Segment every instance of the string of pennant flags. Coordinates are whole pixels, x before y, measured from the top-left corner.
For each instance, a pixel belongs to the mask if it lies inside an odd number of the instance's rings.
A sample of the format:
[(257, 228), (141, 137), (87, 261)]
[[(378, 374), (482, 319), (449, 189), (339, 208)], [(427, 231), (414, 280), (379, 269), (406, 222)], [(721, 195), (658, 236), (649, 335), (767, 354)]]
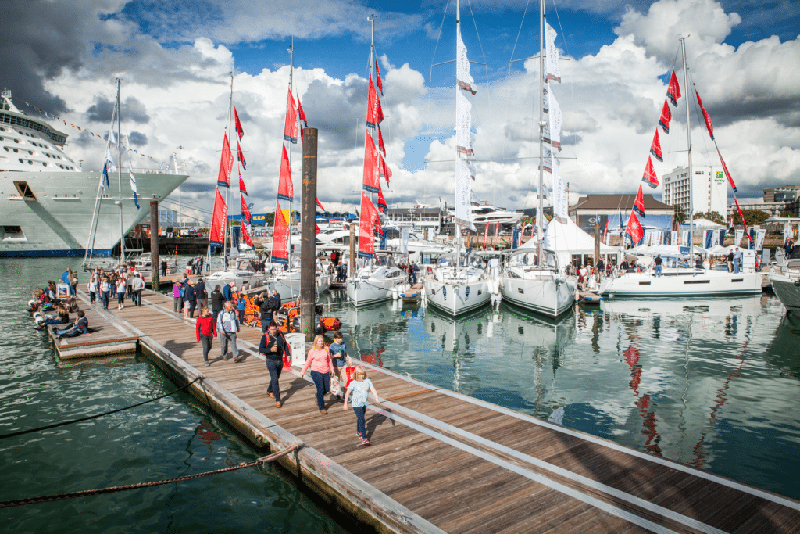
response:
[[(69, 123), (65, 120), (56, 115), (50, 114), (46, 111), (33, 105), (26, 101), (24, 102), (26, 106), (32, 109), (47, 119), (54, 120), (61, 122), (66, 126), (70, 126), (76, 129), (80, 132), (88, 133), (91, 137), (95, 137), (102, 140), (107, 139), (102, 135), (98, 134), (91, 131), (87, 128), (73, 123)], [(160, 162), (160, 160), (142, 153), (139, 153), (136, 149), (132, 149), (133, 152), (142, 157), (144, 157), (156, 162)]]

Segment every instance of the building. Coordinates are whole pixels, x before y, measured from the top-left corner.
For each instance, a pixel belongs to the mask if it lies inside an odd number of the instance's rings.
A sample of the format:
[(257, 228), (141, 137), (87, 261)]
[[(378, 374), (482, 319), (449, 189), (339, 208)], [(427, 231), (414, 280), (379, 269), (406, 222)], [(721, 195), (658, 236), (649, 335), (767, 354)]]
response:
[(692, 200), (689, 196), (690, 192), (688, 171), (687, 167), (679, 167), (662, 177), (663, 185), (662, 201), (666, 204), (672, 206), (678, 205), (688, 215), (690, 210), (694, 213), (716, 212), (723, 218), (727, 212), (727, 182), (721, 167), (699, 166), (693, 168), (691, 186)]
[(763, 189), (763, 202), (766, 203), (780, 202), (793, 203), (800, 198), (800, 185), (788, 185)]
[(434, 228), (438, 234), (443, 225), (444, 211), (437, 207), (413, 207), (411, 208), (391, 208), (386, 210), (385, 217), (386, 221), (390, 221), (396, 225), (413, 225), (418, 228)]
[[(622, 195), (616, 194), (589, 194), (569, 209), (570, 218), (573, 218), (578, 226), (589, 234), (594, 236), (594, 226), (596, 221), (604, 229), (607, 221), (610, 230), (626, 224), (636, 198), (635, 194)], [(673, 207), (656, 200), (653, 195), (643, 195), (645, 210), (645, 217), (639, 217), (642, 227), (658, 229), (672, 229), (673, 221)]]
[[(755, 210), (764, 211), (772, 217), (779, 217), (783, 211), (794, 211), (796, 203), (778, 202), (764, 202), (748, 203), (740, 202), (739, 206), (743, 211), (750, 210)], [(729, 218), (738, 212), (736, 205), (732, 203), (728, 207), (727, 213)]]

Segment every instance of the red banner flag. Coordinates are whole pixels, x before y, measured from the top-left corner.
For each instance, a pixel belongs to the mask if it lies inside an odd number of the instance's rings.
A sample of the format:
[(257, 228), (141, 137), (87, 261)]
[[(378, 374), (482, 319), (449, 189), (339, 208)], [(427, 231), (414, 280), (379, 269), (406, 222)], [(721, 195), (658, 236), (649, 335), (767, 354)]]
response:
[(659, 120), (659, 124), (665, 133), (669, 135), (670, 123), (672, 117), (671, 112), (669, 105), (667, 101), (665, 101), (663, 106), (661, 115)]
[(386, 151), (382, 134), (380, 127), (379, 126), (377, 130), (378, 132), (378, 146), (385, 156), (386, 155)]
[(659, 184), (656, 174), (654, 170), (652, 162), (652, 158), (648, 155), (648, 159), (642, 180), (648, 184), (652, 188), (656, 188)]
[(246, 189), (245, 184), (241, 175), (241, 171), (242, 170), (238, 169), (239, 177), (239, 188), (241, 193), (248, 194), (247, 190)]
[(227, 205), (218, 188), (216, 190), (215, 200), (212, 215), (212, 222), (209, 237), (209, 244), (219, 247), (223, 247), (224, 238), (226, 229), (227, 215)]
[(644, 231), (636, 215), (635, 211), (632, 211), (626, 228), (625, 233), (631, 237), (633, 243), (635, 244), (639, 242), (643, 239), (644, 235)]
[(377, 86), (379, 90), (381, 95), (383, 95), (383, 91), (381, 78), (379, 65), (378, 64), (376, 60), (376, 78)]
[(378, 210), (382, 213), (385, 213), (387, 206), (386, 201), (383, 194), (381, 189), (379, 189), (377, 199), (377, 206)]
[(735, 204), (739, 215), (741, 220), (744, 227), (744, 233), (752, 243), (753, 240), (750, 235), (744, 216), (737, 200), (735, 196), (734, 198)]
[(223, 139), (223, 146), (220, 163), (217, 186), (230, 187), (230, 175), (233, 163), (233, 157), (231, 153), (230, 145), (228, 141), (227, 132), (225, 132)]
[(728, 179), (734, 193), (739, 192), (728, 169), (726, 164), (723, 159), (721, 154), (717, 147), (718, 154), (725, 174)]
[(288, 157), (288, 155), (285, 145), (282, 148), (282, 157), (280, 169), (280, 173), (278, 193), (277, 198), (291, 202), (293, 198), (293, 187), (291, 175), (291, 168)]
[(372, 76), (370, 76), (369, 83), (369, 90), (367, 116), (366, 123), (368, 127), (375, 128), (384, 120), (384, 116), (382, 110), (379, 97), (373, 83)]
[(235, 126), (239, 139), (243, 138), (244, 132), (242, 128), (240, 120), (238, 116), (238, 112), (234, 106), (234, 112)]
[(607, 241), (607, 237), (609, 221), (607, 219), (604, 228), (604, 230), (602, 240), (603, 244), (608, 244)]
[(642, 217), (645, 217), (645, 209), (643, 197), (643, 193), (641, 184), (640, 184), (633, 208), (636, 213)]
[(288, 254), (287, 249), (289, 233), (289, 229), (278, 200), (274, 220), (274, 226), (272, 247), (271, 262), (276, 263), (288, 263)]
[(237, 139), (237, 160), (241, 163), (242, 167), (246, 170), (246, 162), (245, 157), (241, 149), (241, 147), (239, 142)]
[(248, 246), (253, 247), (253, 242), (247, 228), (247, 226), (243, 220), (241, 222), (241, 228), (242, 236), (243, 240)]
[(671, 76), (667, 94), (668, 97), (673, 106), (677, 106), (677, 101), (681, 96), (680, 86), (675, 72), (673, 69)]
[(298, 115), (300, 120), (303, 121), (304, 127), (307, 127), (307, 122), (305, 114), (300, 100), (298, 95), (297, 101), (298, 109)]
[(318, 198), (316, 198), (316, 203), (322, 211), (326, 211), (325, 210), (323, 206)]
[(380, 226), (380, 219), (377, 210), (369, 198), (363, 190), (362, 195), (360, 218), (359, 245), (359, 256), (364, 257), (371, 258), (374, 251), (373, 234), (376, 223), (382, 235), (382, 230)]
[(243, 195), (240, 195), (241, 201), (241, 205), (240, 209), (242, 217), (249, 223), (252, 223), (252, 215), (246, 203)]
[(659, 162), (663, 162), (663, 157), (662, 150), (660, 144), (658, 129), (656, 128), (650, 151), (651, 155), (656, 158)]
[(486, 248), (488, 233), (489, 227), (489, 223), (487, 220), (484, 234), (483, 247)]
[(293, 96), (290, 90), (287, 89), (287, 107), (284, 130), (284, 140), (289, 141), (295, 144), (297, 143), (299, 136), (297, 117), (297, 112)]
[(392, 174), (391, 170), (386, 163), (382, 155), (378, 152), (378, 163), (379, 175), (384, 177), (388, 188), (389, 185), (389, 179), (391, 178)]
[(698, 103), (701, 109), (707, 129), (711, 139), (714, 140), (713, 129), (713, 125), (711, 119), (709, 115), (704, 107), (702, 100), (698, 92), (696, 90), (696, 94), (698, 101)]
[(377, 151), (369, 131), (367, 131), (365, 141), (365, 149), (362, 188), (370, 192), (377, 193), (380, 186), (380, 179), (379, 170), (377, 166)]

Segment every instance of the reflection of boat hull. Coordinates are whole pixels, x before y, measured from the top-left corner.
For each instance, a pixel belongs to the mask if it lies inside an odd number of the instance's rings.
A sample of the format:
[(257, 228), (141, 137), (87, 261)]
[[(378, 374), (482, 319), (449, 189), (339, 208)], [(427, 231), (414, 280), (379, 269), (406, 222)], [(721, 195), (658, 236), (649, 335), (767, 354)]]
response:
[(541, 277), (527, 278), (503, 276), (501, 280), (502, 293), (504, 299), (516, 305), (550, 317), (558, 317), (570, 309), (574, 301), (574, 293), (566, 282), (556, 277), (545, 274)]
[(656, 277), (647, 273), (628, 273), (616, 278), (607, 278), (601, 283), (600, 290), (601, 296), (611, 298), (634, 298), (712, 296), (760, 294), (762, 290), (761, 284), (762, 278), (761, 274), (756, 272), (744, 272), (736, 274), (720, 271), (697, 271), (693, 275), (690, 271), (685, 274), (678, 274)]
[(453, 316), (462, 314), (479, 308), (488, 304), (491, 297), (487, 280), (471, 281), (460, 281), (457, 285), (430, 279), (426, 279), (424, 285), (427, 303)]

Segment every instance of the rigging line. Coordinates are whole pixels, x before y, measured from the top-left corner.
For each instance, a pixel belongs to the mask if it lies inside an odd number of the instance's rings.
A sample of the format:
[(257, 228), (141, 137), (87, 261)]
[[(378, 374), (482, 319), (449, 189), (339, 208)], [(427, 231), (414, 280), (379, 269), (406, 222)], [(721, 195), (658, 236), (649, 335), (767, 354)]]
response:
[(261, 465), (272, 462), (300, 448), (302, 444), (295, 444), (268, 456), (259, 458), (254, 461), (216, 470), (158, 481), (140, 483), (122, 486), (117, 486), (53, 495), (21, 499), (0, 502), (0, 508), (13, 507), (18, 507), (26, 505), (65, 500), (82, 497), (113, 493), (129, 490), (163, 485), (202, 478), (214, 475)]
[(525, 8), (516, 39), (514, 43), (508, 65), (509, 65), (508, 69), (508, 73), (509, 77), (511, 73), (511, 64), (513, 61), (514, 52), (515, 52), (524, 22), (525, 17), (529, 6), (530, 0), (527, 0)]
[(428, 92), (428, 104), (426, 113), (426, 117), (431, 118), (432, 89), (433, 87), (432, 80), (432, 68), (433, 68), (439, 41), (441, 38), (443, 28), (450, 0), (448, 0), (446, 4), (437, 37), (429, 71)]
[(6, 434), (0, 436), (1, 439), (17, 436), (63, 426), (93, 419), (123, 411), (159, 400), (172, 395), (187, 388), (192, 384), (198, 381), (202, 377), (198, 377), (180, 388), (160, 396), (125, 407), (85, 417), (44, 426)]

